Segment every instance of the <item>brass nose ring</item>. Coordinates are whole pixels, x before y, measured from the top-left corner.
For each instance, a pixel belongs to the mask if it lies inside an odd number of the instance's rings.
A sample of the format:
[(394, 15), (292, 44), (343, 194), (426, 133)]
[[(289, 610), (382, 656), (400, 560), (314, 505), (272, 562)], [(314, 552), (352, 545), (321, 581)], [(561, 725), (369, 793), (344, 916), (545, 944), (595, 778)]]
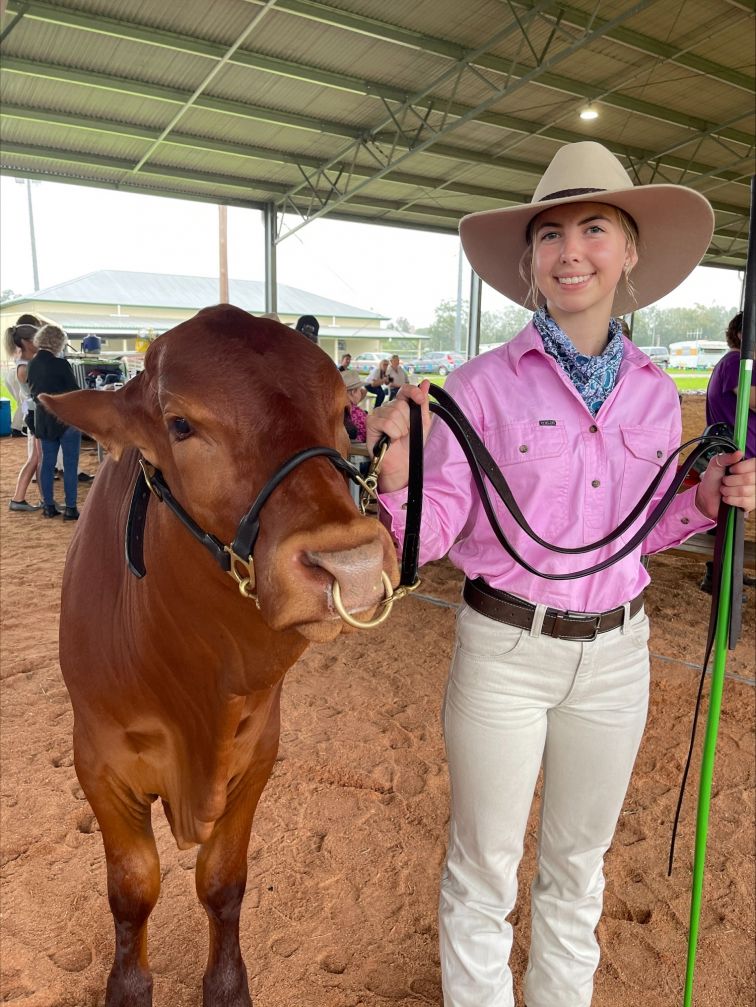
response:
[(385, 594), (384, 598), (380, 603), (383, 609), (376, 617), (363, 621), (357, 619), (346, 610), (343, 604), (338, 580), (334, 578), (332, 589), (332, 594), (334, 606), (341, 619), (350, 626), (360, 629), (373, 628), (379, 625), (388, 618), (394, 603), (394, 593), (390, 578), (383, 570), (381, 576)]

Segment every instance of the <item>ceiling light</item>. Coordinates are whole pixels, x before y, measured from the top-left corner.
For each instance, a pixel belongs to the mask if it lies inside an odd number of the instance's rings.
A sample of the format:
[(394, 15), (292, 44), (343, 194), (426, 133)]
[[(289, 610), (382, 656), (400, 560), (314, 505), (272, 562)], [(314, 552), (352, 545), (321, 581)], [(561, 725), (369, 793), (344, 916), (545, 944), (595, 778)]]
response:
[(592, 120), (598, 118), (599, 113), (591, 102), (589, 104), (581, 109), (578, 116), (583, 120)]

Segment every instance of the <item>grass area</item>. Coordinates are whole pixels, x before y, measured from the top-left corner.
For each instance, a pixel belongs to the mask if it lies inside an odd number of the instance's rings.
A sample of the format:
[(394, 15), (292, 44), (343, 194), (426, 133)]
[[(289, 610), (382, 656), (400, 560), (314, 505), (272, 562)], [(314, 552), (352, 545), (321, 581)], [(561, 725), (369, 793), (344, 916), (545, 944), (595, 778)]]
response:
[(711, 375), (710, 371), (702, 372), (698, 372), (682, 369), (675, 369), (671, 368), (667, 370), (667, 374), (673, 378), (680, 392), (687, 392), (696, 391), (705, 392), (707, 388)]
[(16, 402), (8, 387), (2, 379), (0, 379), (0, 397), (7, 398), (11, 399), (11, 411), (13, 412), (16, 407)]

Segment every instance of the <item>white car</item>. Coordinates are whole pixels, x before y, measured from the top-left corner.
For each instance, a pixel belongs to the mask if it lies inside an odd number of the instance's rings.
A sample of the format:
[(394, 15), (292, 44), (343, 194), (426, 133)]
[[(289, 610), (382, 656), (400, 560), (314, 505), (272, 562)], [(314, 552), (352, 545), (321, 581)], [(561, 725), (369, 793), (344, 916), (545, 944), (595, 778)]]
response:
[(368, 373), (380, 364), (382, 360), (389, 359), (386, 354), (378, 352), (365, 352), (354, 358), (351, 363), (351, 368), (356, 370), (360, 373)]
[(657, 364), (660, 368), (665, 369), (669, 366), (670, 360), (670, 354), (668, 348), (664, 346), (637, 346), (640, 350), (650, 357), (653, 362)]

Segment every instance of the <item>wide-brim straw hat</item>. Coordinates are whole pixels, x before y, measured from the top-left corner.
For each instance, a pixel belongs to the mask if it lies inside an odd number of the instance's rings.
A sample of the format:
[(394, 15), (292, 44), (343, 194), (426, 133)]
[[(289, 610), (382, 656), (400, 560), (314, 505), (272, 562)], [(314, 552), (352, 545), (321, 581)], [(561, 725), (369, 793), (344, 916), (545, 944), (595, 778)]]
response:
[(342, 379), (348, 391), (364, 387), (365, 379), (356, 371), (348, 370), (341, 372)]
[(629, 275), (635, 294), (634, 298), (621, 278), (613, 305), (613, 315), (625, 314), (653, 303), (678, 286), (700, 261), (707, 249), (713, 233), (714, 213), (704, 195), (685, 187), (671, 184), (634, 185), (618, 159), (601, 144), (589, 140), (566, 145), (558, 150), (538, 184), (530, 203), (470, 214), (460, 220), (460, 238), (467, 257), (475, 272), (489, 285), (517, 303), (530, 307), (530, 282), (520, 276), (520, 263), (528, 245), (528, 229), (532, 220), (546, 208), (576, 202), (605, 203), (625, 211), (635, 222), (638, 232), (638, 262)]

